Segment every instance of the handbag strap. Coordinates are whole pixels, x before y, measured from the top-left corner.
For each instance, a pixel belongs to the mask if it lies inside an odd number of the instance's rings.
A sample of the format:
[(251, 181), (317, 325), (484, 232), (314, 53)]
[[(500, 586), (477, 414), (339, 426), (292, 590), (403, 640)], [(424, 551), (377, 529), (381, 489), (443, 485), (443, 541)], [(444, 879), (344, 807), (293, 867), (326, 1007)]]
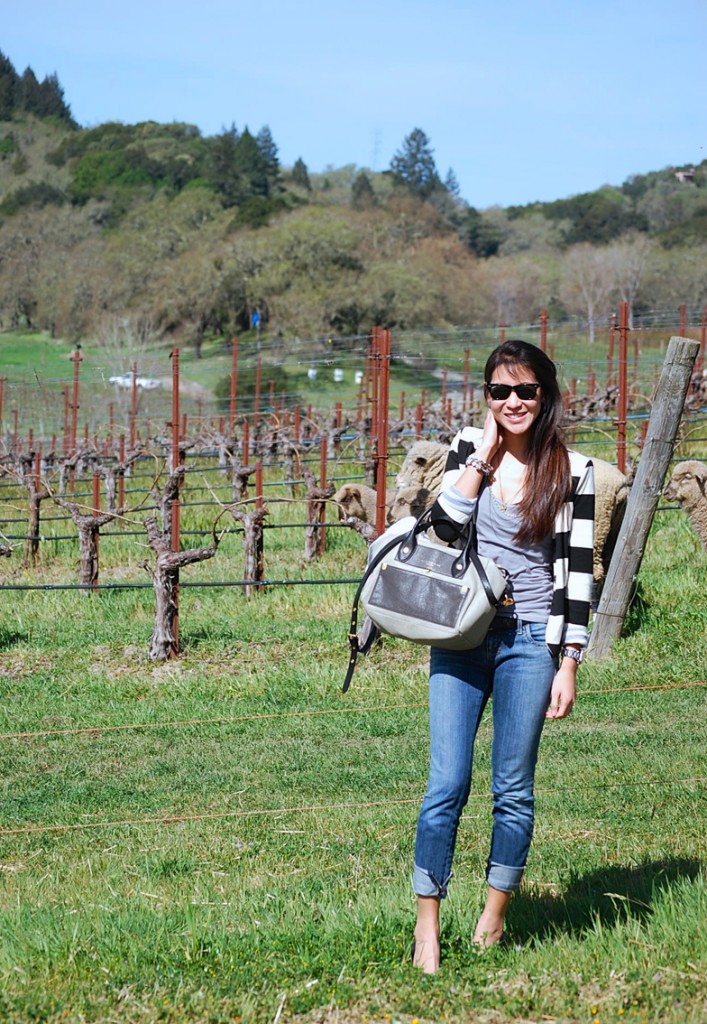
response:
[[(373, 571), (390, 551), (399, 544), (414, 547), (414, 539), (417, 534), (435, 523), (430, 516), (431, 508), (423, 511), (407, 535), (397, 535), (381, 548), (369, 563), (359, 584), (353, 600), (348, 636), (350, 648), (350, 657), (342, 690), (345, 694), (349, 688), (359, 653), (366, 653), (375, 639), (375, 633), (363, 646), (358, 643), (358, 607), (361, 594), (366, 583)], [(473, 564), (490, 603), (495, 606), (498, 602), (476, 550), (477, 542), (475, 516), (470, 523), (469, 535), (459, 558), (461, 576), (470, 562)]]
[(360, 596), (364, 587), (372, 572), (387, 554), (400, 542), (401, 538), (397, 536), (390, 540), (388, 544), (384, 545), (368, 565), (356, 591), (353, 601), (348, 637), (350, 648), (350, 656), (347, 671), (342, 689), (343, 693), (347, 692), (351, 682), (357, 659), (359, 653), (365, 653), (369, 648), (375, 636), (363, 647), (359, 644), (357, 623), (358, 619), (358, 608)]
[(477, 547), (478, 542), (477, 537), (475, 517), (470, 523), (469, 536), (466, 543), (464, 551), (464, 556), (468, 564), (469, 562), (473, 563), (490, 604), (496, 606), (499, 602), (492, 588), (482, 563), (478, 554)]

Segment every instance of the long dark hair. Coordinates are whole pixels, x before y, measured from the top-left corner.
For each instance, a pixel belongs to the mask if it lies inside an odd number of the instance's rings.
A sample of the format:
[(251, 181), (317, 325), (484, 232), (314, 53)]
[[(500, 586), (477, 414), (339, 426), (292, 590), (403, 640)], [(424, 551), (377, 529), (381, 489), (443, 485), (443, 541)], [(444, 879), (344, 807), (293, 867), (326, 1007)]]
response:
[(562, 428), (564, 405), (558, 383), (555, 364), (540, 348), (523, 340), (511, 339), (498, 346), (490, 355), (485, 366), (485, 383), (491, 381), (493, 373), (499, 366), (528, 371), (528, 380), (541, 383), (540, 412), (532, 427), (523, 496), (519, 506), (521, 524), (515, 539), (522, 542), (540, 542), (551, 532), (556, 515), (569, 496), (571, 487), (571, 473), (568, 453)]

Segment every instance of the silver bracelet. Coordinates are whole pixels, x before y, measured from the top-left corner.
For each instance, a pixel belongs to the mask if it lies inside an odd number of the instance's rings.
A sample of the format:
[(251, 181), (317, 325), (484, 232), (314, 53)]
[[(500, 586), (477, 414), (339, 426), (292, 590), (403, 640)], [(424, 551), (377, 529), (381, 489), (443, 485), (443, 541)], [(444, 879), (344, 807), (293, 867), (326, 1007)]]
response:
[(470, 454), (465, 461), (465, 467), (470, 467), (475, 469), (484, 476), (488, 478), (493, 475), (493, 467), (487, 462), (474, 454)]

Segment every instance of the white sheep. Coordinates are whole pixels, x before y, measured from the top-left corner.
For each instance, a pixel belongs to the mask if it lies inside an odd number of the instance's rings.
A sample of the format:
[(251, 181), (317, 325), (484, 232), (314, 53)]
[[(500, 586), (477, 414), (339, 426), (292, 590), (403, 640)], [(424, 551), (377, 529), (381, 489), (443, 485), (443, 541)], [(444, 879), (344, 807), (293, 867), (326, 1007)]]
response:
[(627, 478), (616, 466), (601, 459), (592, 457), (595, 485), (595, 509), (593, 571), (595, 586), (598, 597), (611, 560), (626, 509), (629, 487)]
[(431, 494), (436, 495), (440, 489), (449, 450), (449, 445), (426, 440), (420, 440), (413, 443), (407, 453), (396, 478), (396, 493), (400, 488), (407, 487), (426, 488)]
[(670, 480), (663, 493), (667, 499), (679, 502), (687, 514), (693, 527), (705, 548), (707, 549), (707, 467), (705, 463), (694, 460), (688, 460), (677, 464), (673, 470)]
[(412, 516), (417, 517), (434, 502), (436, 494), (425, 487), (412, 485), (398, 488), (394, 493), (387, 514), (387, 523), (391, 524), (406, 516)]
[(344, 484), (333, 496), (332, 501), (338, 505), (339, 517), (342, 521), (352, 517), (368, 523), (376, 524), (377, 491), (370, 486), (359, 484)]

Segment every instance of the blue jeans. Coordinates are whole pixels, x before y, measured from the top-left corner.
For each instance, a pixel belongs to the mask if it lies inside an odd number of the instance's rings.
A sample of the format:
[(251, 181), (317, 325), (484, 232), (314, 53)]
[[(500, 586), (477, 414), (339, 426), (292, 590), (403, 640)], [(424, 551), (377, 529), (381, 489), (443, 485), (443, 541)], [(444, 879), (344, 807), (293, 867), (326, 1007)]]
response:
[(493, 795), (493, 829), (486, 876), (489, 885), (509, 893), (520, 886), (533, 831), (535, 766), (556, 663), (545, 643), (545, 623), (517, 623), (508, 628), (490, 631), (482, 645), (469, 651), (453, 651), (432, 647), (429, 688), (431, 758), (429, 778), (417, 826), (413, 887), (416, 895), (446, 897), (459, 821), (471, 788), (473, 747), (486, 702), (493, 691), (492, 791)]

